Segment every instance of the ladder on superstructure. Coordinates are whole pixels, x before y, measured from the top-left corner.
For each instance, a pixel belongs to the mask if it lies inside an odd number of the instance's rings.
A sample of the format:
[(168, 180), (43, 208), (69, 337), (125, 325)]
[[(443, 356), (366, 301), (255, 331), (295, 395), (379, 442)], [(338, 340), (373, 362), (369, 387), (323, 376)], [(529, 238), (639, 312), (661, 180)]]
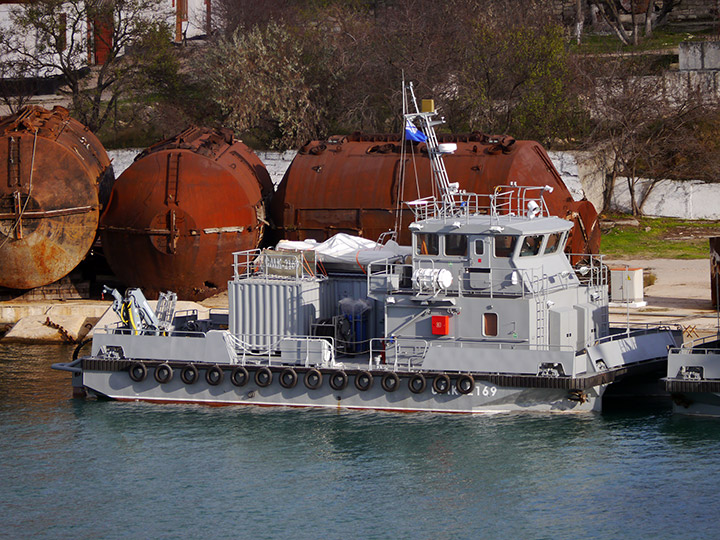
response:
[(535, 301), (536, 323), (536, 345), (538, 349), (548, 349), (547, 334), (548, 293), (546, 285), (547, 275), (543, 274), (539, 280), (533, 280), (532, 290)]
[[(405, 88), (410, 95), (414, 112), (404, 112), (404, 129), (408, 122), (414, 125), (414, 120), (419, 120), (422, 126), (422, 131), (427, 138), (426, 146), (431, 162), (431, 172), (434, 183), (440, 194), (442, 203), (441, 210), (445, 215), (453, 207), (454, 203), (453, 195), (458, 192), (458, 185), (450, 182), (444, 163), (438, 140), (433, 126), (444, 124), (444, 119), (436, 120), (437, 112), (433, 111), (421, 112), (417, 104), (413, 83), (409, 82)], [(404, 103), (404, 110), (408, 105)]]

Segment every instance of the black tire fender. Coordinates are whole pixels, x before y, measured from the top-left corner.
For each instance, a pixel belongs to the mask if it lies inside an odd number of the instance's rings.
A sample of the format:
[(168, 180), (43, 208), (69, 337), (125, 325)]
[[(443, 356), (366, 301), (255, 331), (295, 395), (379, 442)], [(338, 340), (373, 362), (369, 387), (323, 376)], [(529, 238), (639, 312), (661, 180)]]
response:
[(279, 379), (280, 384), (283, 388), (290, 389), (295, 387), (298, 381), (298, 377), (296, 371), (292, 368), (289, 367), (282, 370), (280, 374)]
[(194, 383), (198, 381), (199, 376), (197, 367), (193, 364), (187, 364), (181, 371), (181, 378), (184, 383), (189, 385)]
[(214, 365), (207, 368), (205, 377), (208, 384), (212, 386), (216, 386), (221, 384), (224, 379), (224, 372), (218, 365)]
[(339, 370), (334, 372), (330, 375), (329, 382), (331, 388), (337, 391), (343, 390), (347, 387), (348, 381), (348, 377), (344, 370)]
[(323, 379), (323, 375), (317, 368), (312, 368), (307, 371), (304, 377), (304, 383), (307, 388), (313, 390), (318, 388), (322, 385)]
[(261, 387), (265, 387), (269, 386), (272, 382), (273, 378), (273, 373), (269, 368), (264, 366), (258, 369), (255, 373), (254, 379), (257, 386)]
[(434, 391), (438, 394), (444, 394), (450, 390), (451, 384), (450, 378), (447, 374), (443, 373), (435, 376), (433, 380), (432, 386)]
[(400, 383), (399, 378), (397, 374), (393, 372), (389, 372), (384, 374), (381, 381), (381, 385), (383, 389), (387, 392), (393, 392), (398, 389)]
[(166, 362), (156, 365), (154, 372), (154, 377), (157, 382), (161, 384), (165, 384), (170, 382), (173, 378), (174, 372), (172, 367)]
[(231, 376), (231, 380), (232, 384), (239, 387), (246, 385), (249, 379), (249, 374), (246, 368), (242, 366), (238, 366), (233, 369)]
[(459, 393), (466, 395), (472, 393), (475, 387), (475, 382), (473, 377), (469, 374), (462, 374), (457, 378), (456, 383), (456, 387)]
[(354, 383), (356, 388), (361, 391), (366, 391), (372, 388), (374, 380), (373, 375), (368, 371), (360, 371), (355, 375), (355, 379)]
[(144, 363), (139, 361), (136, 361), (131, 363), (129, 367), (129, 375), (131, 379), (135, 382), (140, 382), (144, 381), (147, 376), (147, 368)]
[(408, 382), (408, 386), (411, 392), (417, 394), (424, 392), (427, 386), (426, 379), (423, 374), (419, 373), (415, 373), (409, 378)]

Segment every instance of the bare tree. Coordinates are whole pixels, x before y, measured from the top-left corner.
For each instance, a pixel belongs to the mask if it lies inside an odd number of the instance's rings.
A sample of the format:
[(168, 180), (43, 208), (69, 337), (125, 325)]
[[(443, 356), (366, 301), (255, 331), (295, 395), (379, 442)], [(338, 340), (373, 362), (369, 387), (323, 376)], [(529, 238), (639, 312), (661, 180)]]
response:
[(690, 93), (686, 96), (670, 95), (665, 77), (642, 75), (643, 67), (620, 58), (594, 66), (584, 65), (588, 79), (586, 101), (592, 112), (595, 129), (585, 144), (593, 151), (607, 172), (603, 189), (605, 210), (611, 209), (614, 195), (620, 187), (619, 181), (625, 182), (629, 201), (629, 210), (634, 215), (642, 215), (644, 205), (659, 182), (666, 179), (696, 179), (716, 181), (720, 158), (720, 149), (715, 134), (720, 116), (716, 105), (703, 102), (699, 94)]
[(260, 2), (256, 0), (213, 0), (212, 5), (213, 21), (212, 19), (213, 32), (217, 32), (226, 37), (230, 37), (239, 28), (252, 28), (256, 26), (264, 26), (271, 21), (279, 23), (289, 20), (297, 21), (299, 16), (297, 8), (302, 4), (308, 4), (299, 0), (264, 0)]
[[(600, 17), (612, 30), (624, 45), (638, 45), (640, 37), (640, 15), (645, 14), (644, 32), (646, 37), (650, 36), (654, 28), (665, 23), (669, 14), (679, 4), (681, 0), (588, 0), (588, 4), (595, 7)], [(629, 34), (622, 20), (629, 15), (632, 29)]]
[[(3, 53), (27, 66), (38, 76), (60, 75), (68, 89), (74, 115), (92, 130), (98, 130), (106, 121), (121, 96), (132, 89), (136, 80), (158, 51), (157, 33), (168, 32), (159, 0), (42, 0), (21, 5), (14, 10), (12, 31), (14, 36)], [(142, 46), (145, 39), (154, 42), (154, 47)], [(87, 65), (97, 63), (88, 77)], [(131, 54), (133, 46), (144, 54)], [(94, 30), (88, 35), (88, 27)]]
[[(38, 81), (27, 62), (20, 58), (17, 58), (10, 55), (6, 55), (0, 58), (0, 98), (7, 108), (10, 113), (14, 113), (27, 104), (32, 96), (36, 94), (39, 89), (39, 85)], [(5, 31), (0, 34), (0, 50), (7, 50), (9, 37)]]

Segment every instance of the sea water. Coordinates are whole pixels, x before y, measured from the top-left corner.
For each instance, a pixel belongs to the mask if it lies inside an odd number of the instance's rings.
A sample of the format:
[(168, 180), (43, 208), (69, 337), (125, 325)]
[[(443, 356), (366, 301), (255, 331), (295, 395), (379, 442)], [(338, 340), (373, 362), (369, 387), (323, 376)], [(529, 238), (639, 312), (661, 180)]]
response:
[(51, 371), (50, 363), (67, 360), (73, 352), (69, 346), (0, 346), (0, 538), (192, 538), (215, 539), (423, 538), (574, 539), (615, 538), (719, 538), (720, 530), (720, 419), (674, 417), (668, 409), (648, 409), (598, 414), (512, 414), (478, 415), (407, 414), (248, 407), (223, 407), (72, 400), (70, 373)]

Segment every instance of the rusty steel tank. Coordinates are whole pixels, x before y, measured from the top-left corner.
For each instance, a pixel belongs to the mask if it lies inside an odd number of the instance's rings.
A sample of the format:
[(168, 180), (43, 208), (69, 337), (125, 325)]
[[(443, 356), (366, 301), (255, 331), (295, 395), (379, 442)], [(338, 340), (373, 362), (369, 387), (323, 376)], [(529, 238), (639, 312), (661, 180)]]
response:
[[(339, 231), (377, 240), (382, 233), (395, 228), (397, 202), (408, 201), (432, 194), (429, 158), (424, 144), (406, 143), (405, 174), (401, 175), (401, 141), (398, 135), (366, 135), (357, 133), (352, 135), (331, 137), (328, 141), (313, 141), (302, 147), (286, 172), (271, 205), (271, 215), (278, 238), (297, 240), (312, 238), (321, 242)], [(457, 143), (457, 150), (443, 158), (451, 182), (459, 182), (461, 189), (480, 194), (491, 194), (496, 186), (515, 182), (519, 185), (552, 186), (553, 192), (544, 196), (550, 213), (575, 222), (568, 244), (568, 251), (574, 253), (597, 253), (601, 244), (597, 212), (588, 200), (575, 201), (542, 146), (534, 141), (517, 141), (507, 136), (490, 136), (474, 132), (468, 135), (438, 135), (439, 142)], [(402, 210), (399, 243), (410, 243), (410, 237), (407, 227), (412, 220), (412, 214), (406, 206)]]
[(54, 282), (71, 272), (86, 255), (96, 236), (103, 193), (109, 192), (114, 176), (109, 158), (99, 140), (83, 125), (70, 117), (66, 109), (57, 106), (51, 111), (37, 106), (30, 106), (0, 120), (0, 160), (6, 164), (0, 171), (0, 286), (13, 289), (30, 289)]
[(272, 192), (272, 184), (268, 172), (255, 153), (242, 143), (233, 139), (231, 130), (190, 127), (178, 135), (150, 147), (137, 156), (133, 164), (120, 175), (113, 187), (109, 203), (101, 218), (100, 229), (103, 248), (109, 265), (118, 278), (128, 287), (141, 287), (149, 298), (165, 290), (175, 291), (180, 299), (201, 300), (225, 289), (232, 274), (232, 252), (256, 248), (262, 238), (265, 222), (265, 200)]

